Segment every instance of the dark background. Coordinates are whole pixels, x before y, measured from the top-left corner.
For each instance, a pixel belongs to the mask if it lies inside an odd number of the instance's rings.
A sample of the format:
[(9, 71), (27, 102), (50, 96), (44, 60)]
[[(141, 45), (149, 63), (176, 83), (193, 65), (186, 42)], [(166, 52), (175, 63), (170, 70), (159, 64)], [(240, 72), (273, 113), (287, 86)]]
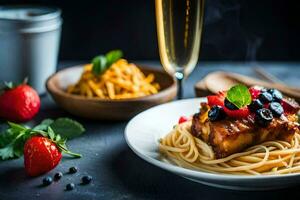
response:
[[(205, 24), (200, 59), (205, 61), (218, 60), (251, 61), (255, 60), (282, 61), (300, 61), (299, 47), (300, 41), (300, 24), (299, 20), (300, 16), (300, 5), (299, 1), (265, 0), (261, 1), (247, 0), (206, 0)], [(158, 54), (155, 25), (155, 9), (154, 0), (63, 0), (0, 0), (0, 5), (15, 4), (31, 4), (57, 6), (62, 9), (64, 22), (63, 25), (60, 59), (65, 60), (87, 60), (97, 54), (104, 53), (109, 50), (119, 48), (125, 52), (125, 57), (131, 59), (140, 60), (144, 59), (149, 60), (159, 59)]]

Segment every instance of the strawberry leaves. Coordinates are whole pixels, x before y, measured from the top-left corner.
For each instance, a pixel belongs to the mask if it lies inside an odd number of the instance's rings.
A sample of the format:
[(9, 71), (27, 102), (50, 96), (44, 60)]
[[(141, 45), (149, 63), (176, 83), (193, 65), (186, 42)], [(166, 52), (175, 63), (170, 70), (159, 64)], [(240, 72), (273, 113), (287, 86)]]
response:
[(31, 129), (22, 125), (10, 122), (8, 122), (9, 127), (0, 134), (0, 159), (5, 160), (13, 158), (17, 158), (23, 155), (23, 148), (26, 140), (35, 135), (41, 135), (50, 139), (54, 143), (55, 143), (60, 150), (65, 153), (75, 157), (81, 157), (81, 155), (76, 153), (71, 152), (67, 147), (66, 144), (67, 139), (71, 139), (72, 138), (77, 137), (82, 134), (85, 130), (81, 124), (76, 121), (66, 118), (59, 118), (55, 120), (49, 119), (43, 120), (40, 124)]
[[(44, 135), (46, 137), (47, 137), (52, 140), (53, 144), (54, 142), (60, 150), (60, 151), (70, 155), (74, 157), (82, 157), (81, 154), (74, 153), (69, 150), (68, 149), (66, 145), (66, 143), (67, 139), (63, 138), (62, 138), (60, 134), (56, 134), (53, 129), (49, 125), (47, 132), (45, 132), (46, 134), (46, 136)], [(81, 130), (76, 130), (78, 131), (77, 133)], [(78, 123), (77, 121), (76, 123)]]
[(3, 81), (0, 85), (0, 96), (5, 90), (9, 90), (14, 88), (21, 84), (27, 84), (28, 80), (28, 78), (25, 78), (23, 82), (21, 83), (17, 83), (10, 81)]

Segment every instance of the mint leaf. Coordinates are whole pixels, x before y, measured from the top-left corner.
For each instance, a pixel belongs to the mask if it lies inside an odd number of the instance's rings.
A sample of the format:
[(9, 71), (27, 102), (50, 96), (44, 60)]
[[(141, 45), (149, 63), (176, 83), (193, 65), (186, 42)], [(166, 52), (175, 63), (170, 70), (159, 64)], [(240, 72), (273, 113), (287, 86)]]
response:
[(43, 131), (47, 131), (49, 126), (55, 121), (51, 119), (46, 119), (44, 120), (39, 124), (32, 129), (36, 131), (40, 130)]
[(123, 54), (124, 53), (120, 50), (113, 50), (109, 52), (105, 55), (106, 57), (107, 62), (108, 66), (112, 65), (112, 64), (121, 58), (122, 58)]
[(10, 144), (0, 149), (0, 157), (2, 160), (6, 160), (9, 159), (14, 158), (14, 151), (13, 144)]
[(67, 118), (59, 118), (55, 120), (50, 126), (55, 133), (60, 135), (62, 138), (71, 139), (80, 135), (85, 131), (84, 127), (81, 124), (74, 120)]
[(9, 129), (1, 133), (0, 134), (0, 148), (2, 148), (10, 143), (18, 134), (19, 133), (15, 132), (9, 131)]
[(96, 57), (92, 60), (92, 62), (93, 66), (92, 71), (95, 75), (99, 75), (103, 73), (106, 69), (107, 65), (107, 61), (105, 56), (101, 55), (100, 55)]
[(23, 148), (24, 144), (28, 137), (26, 137), (26, 134), (30, 133), (26, 129), (22, 131), (18, 132), (14, 132), (13, 128), (10, 128), (7, 133), (14, 134), (18, 133), (19, 134), (11, 138), (11, 140), (4, 146), (0, 149), (0, 158), (3, 160), (12, 159), (10, 158), (20, 157), (22, 154), (23, 156)]
[(68, 139), (71, 139), (78, 136), (82, 134), (85, 130), (82, 125), (78, 122), (74, 120), (67, 118), (59, 118), (55, 120), (49, 119), (47, 119), (43, 120), (39, 125), (35, 126), (32, 130), (44, 136), (46, 136), (55, 141), (54, 134), (59, 136), (60, 137)]
[(227, 91), (227, 95), (226, 97), (228, 100), (229, 101), (239, 108), (241, 108), (250, 104), (252, 99), (251, 100), (251, 95), (247, 87), (243, 85), (239, 84), (232, 87)]

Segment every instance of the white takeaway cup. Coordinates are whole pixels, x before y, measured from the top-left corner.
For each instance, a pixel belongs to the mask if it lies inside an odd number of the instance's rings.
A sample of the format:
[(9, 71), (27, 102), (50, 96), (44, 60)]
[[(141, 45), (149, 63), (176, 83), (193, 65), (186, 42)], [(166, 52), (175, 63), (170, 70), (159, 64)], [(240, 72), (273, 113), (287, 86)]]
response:
[(45, 82), (49, 76), (55, 72), (56, 70), (59, 48), (61, 29), (62, 22), (60, 9), (51, 7), (19, 6), (0, 6), (0, 81), (8, 81), (21, 82), (27, 77), (31, 86), (34, 87), (40, 95), (45, 92)]

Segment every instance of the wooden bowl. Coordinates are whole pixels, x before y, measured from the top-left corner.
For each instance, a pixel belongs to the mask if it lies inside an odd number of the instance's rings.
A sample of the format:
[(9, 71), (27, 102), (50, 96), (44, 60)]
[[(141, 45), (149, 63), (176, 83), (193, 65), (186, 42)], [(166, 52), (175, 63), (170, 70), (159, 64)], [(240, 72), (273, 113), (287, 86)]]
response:
[(66, 93), (66, 89), (68, 85), (73, 84), (79, 79), (83, 70), (83, 65), (80, 65), (64, 69), (49, 77), (46, 83), (46, 87), (56, 103), (71, 114), (85, 118), (105, 120), (123, 120), (131, 118), (140, 112), (156, 105), (171, 101), (175, 98), (177, 90), (175, 79), (165, 72), (164, 71), (147, 67), (139, 67), (145, 75), (152, 73), (155, 75), (155, 82), (159, 83), (162, 89), (156, 94), (143, 97), (118, 100), (110, 100), (93, 97), (91, 98)]

